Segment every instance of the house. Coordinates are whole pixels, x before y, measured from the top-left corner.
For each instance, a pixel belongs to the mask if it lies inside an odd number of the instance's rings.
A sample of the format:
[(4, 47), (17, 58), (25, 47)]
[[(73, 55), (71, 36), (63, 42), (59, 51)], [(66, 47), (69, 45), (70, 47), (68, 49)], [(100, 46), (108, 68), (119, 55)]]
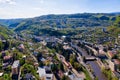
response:
[(40, 79), (41, 77), (41, 80), (46, 80), (46, 73), (44, 68), (42, 68), (38, 67), (38, 71), (37, 71), (39, 74)]
[(113, 61), (115, 65), (115, 70), (119, 72), (120, 72), (120, 70), (118, 69), (120, 66), (120, 60), (116, 59), (113, 59)]
[(43, 40), (42, 42), (41, 40), (41, 44), (45, 46), (46, 46), (47, 43)]
[(98, 58), (99, 57), (101, 59), (107, 59), (106, 53), (102, 50), (99, 50)]
[(32, 42), (28, 42), (28, 45), (33, 46), (33, 43)]
[(9, 56), (4, 56), (3, 59), (3, 63), (10, 63), (12, 60), (12, 56), (8, 55)]
[(5, 60), (9, 60), (11, 57), (9, 54), (8, 56), (4, 56), (3, 60), (4, 59)]
[(3, 76), (3, 72), (0, 72), (0, 77)]
[(39, 78), (40, 76), (41, 80), (56, 80), (54, 74), (50, 73), (46, 73), (46, 72), (45, 68), (42, 68), (38, 67), (38, 71), (37, 71), (39, 74)]
[(110, 59), (114, 57), (114, 55), (112, 51), (108, 51), (108, 56)]
[(54, 75), (52, 74), (46, 74), (46, 80), (55, 80), (54, 77)]
[(40, 42), (44, 40), (44, 38), (39, 36), (35, 36), (34, 39), (36, 42)]
[(115, 71), (115, 66), (114, 61), (113, 63), (110, 59), (108, 62), (109, 62), (109, 68), (112, 70), (110, 71)]
[(64, 44), (63, 49), (67, 50), (71, 50), (71, 47), (67, 45), (65, 45)]
[(34, 56), (37, 56), (38, 54), (37, 50), (36, 52), (35, 50), (33, 53)]
[(45, 42), (50, 43), (52, 43), (57, 42), (57, 38), (54, 36), (49, 36), (51, 37), (46, 37), (45, 40)]
[(120, 39), (120, 34), (118, 34), (118, 39)]
[(40, 65), (36, 62), (34, 62), (34, 66), (37, 67)]
[(120, 60), (116, 59), (113, 59), (113, 60), (116, 65), (120, 65)]
[(26, 59), (26, 55), (23, 55), (22, 58), (25, 59)]
[(107, 29), (106, 28), (102, 28), (102, 31), (106, 33), (107, 31)]
[(14, 61), (14, 62), (12, 66), (12, 74), (19, 74), (19, 64), (20, 64), (19, 60), (18, 60)]
[(27, 73), (24, 78), (24, 80), (34, 80), (33, 75), (31, 73)]
[(47, 61), (46, 60), (46, 59), (42, 57), (42, 58), (39, 59), (43, 62)]
[(65, 61), (64, 59), (63, 62), (69, 69), (72, 69), (72, 67), (70, 63)]
[(12, 80), (18, 80), (19, 68), (19, 64), (20, 64), (19, 60), (18, 60), (14, 61), (14, 62), (12, 66)]
[(58, 75), (61, 79), (64, 75), (63, 71), (59, 70), (57, 75)]
[(6, 57), (6, 55), (5, 51), (0, 52), (2, 53), (1, 57), (3, 58), (5, 55)]
[(23, 51), (25, 48), (23, 44), (20, 44), (18, 47), (20, 51)]

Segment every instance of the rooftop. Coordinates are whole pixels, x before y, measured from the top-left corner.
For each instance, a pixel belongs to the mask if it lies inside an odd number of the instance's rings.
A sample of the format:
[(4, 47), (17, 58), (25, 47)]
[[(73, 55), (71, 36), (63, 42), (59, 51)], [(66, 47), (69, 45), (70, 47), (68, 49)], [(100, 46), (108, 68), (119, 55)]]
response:
[(0, 75), (1, 77), (3, 74), (3, 72), (1, 72)]
[(44, 77), (46, 74), (45, 69), (43, 68), (38, 67), (39, 78), (40, 77)]
[(14, 61), (14, 62), (12, 66), (12, 68), (17, 68), (19, 65), (19, 60), (18, 60)]
[(33, 78), (33, 75), (31, 73), (27, 73), (25, 76), (25, 79), (30, 80), (34, 79)]
[(4, 60), (7, 60), (11, 58), (11, 56), (4, 56)]
[(52, 80), (53, 78), (53, 74), (46, 74), (46, 80)]
[(120, 65), (120, 60), (116, 59), (112, 60), (115, 62), (113, 63)]

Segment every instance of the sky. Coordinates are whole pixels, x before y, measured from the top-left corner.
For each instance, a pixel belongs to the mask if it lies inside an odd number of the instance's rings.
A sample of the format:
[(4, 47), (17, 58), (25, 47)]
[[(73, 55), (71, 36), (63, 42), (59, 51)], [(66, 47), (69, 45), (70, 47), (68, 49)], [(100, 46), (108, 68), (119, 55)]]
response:
[(4, 19), (19, 18), (29, 18), (43, 15), (52, 14), (66, 14), (83, 13), (85, 12), (90, 13), (105, 13), (116, 12), (120, 12), (120, 0), (0, 0), (0, 19)]

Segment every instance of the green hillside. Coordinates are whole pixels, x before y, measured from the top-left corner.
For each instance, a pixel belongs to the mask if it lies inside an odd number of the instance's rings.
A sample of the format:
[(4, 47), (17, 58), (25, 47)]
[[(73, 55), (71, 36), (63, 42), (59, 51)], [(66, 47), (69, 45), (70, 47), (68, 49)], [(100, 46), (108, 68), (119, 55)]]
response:
[(0, 24), (10, 27), (16, 27), (17, 25), (18, 24), (24, 20), (25, 19), (0, 19)]
[[(14, 30), (18, 32), (25, 31), (26, 31), (30, 32), (34, 34), (39, 34), (37, 35), (41, 34), (40, 31), (42, 31), (42, 33), (47, 33), (45, 32), (53, 33), (53, 29), (56, 33), (56, 28), (58, 30), (70, 28), (75, 29), (81, 27), (106, 27), (112, 25), (113, 23), (116, 19), (116, 15), (119, 15), (117, 14), (112, 14), (114, 13), (109, 14), (105, 13), (83, 13), (81, 14), (77, 14), (61, 15), (46, 15), (38, 17), (32, 18), (27, 19), (21, 22), (21, 23), (16, 26)], [(66, 33), (64, 32), (62, 32), (62, 33)], [(51, 30), (52, 28), (52, 32)], [(61, 31), (60, 33), (61, 35)], [(57, 32), (58, 33), (60, 32)]]
[(112, 26), (108, 27), (108, 29), (113, 35), (118, 36), (119, 33), (120, 35), (120, 16), (117, 16), (116, 20)]
[(13, 32), (12, 31), (7, 29), (7, 27), (0, 25), (0, 38), (3, 39), (7, 39), (9, 35), (11, 35)]

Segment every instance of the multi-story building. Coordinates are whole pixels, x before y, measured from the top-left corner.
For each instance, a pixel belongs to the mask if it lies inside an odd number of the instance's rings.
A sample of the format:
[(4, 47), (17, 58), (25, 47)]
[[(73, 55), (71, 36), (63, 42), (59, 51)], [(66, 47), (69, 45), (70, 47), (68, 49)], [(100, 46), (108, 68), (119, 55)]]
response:
[(14, 61), (14, 62), (12, 66), (12, 74), (14, 75), (15, 73), (15, 75), (19, 74), (19, 60), (18, 60)]

